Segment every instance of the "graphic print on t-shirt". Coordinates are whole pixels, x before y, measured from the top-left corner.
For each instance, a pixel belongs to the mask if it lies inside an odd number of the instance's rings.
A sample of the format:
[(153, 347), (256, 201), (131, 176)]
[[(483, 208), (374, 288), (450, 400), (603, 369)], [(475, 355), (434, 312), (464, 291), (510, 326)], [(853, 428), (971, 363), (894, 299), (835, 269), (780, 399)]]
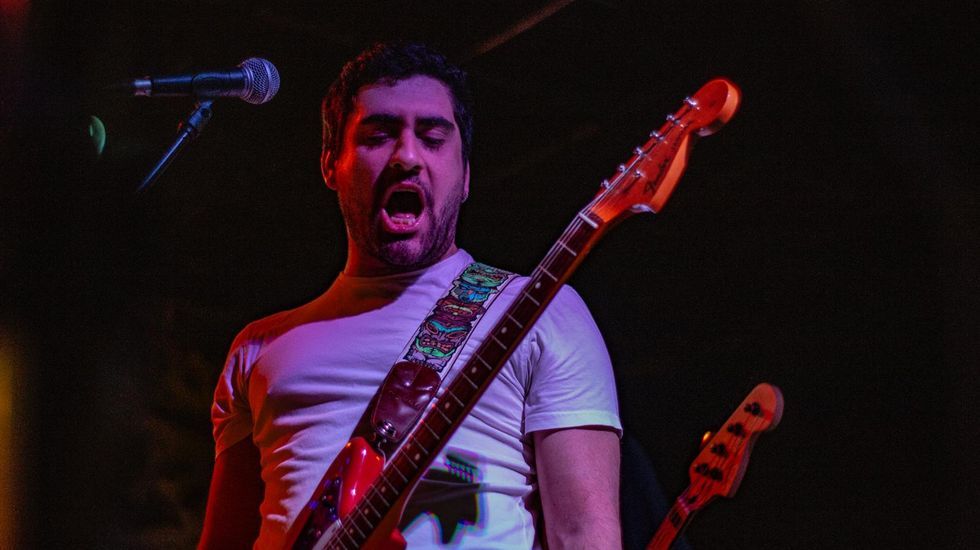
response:
[(480, 469), (476, 465), (481, 459), (474, 455), (467, 456), (463, 451), (455, 450), (447, 452), (444, 465), (433, 465), (424, 475), (411, 497), (405, 509), (399, 528), (403, 532), (414, 524), (431, 520), (438, 529), (438, 540), (434, 540), (433, 544), (456, 545), (468, 531), (483, 529), (486, 520), (484, 516), (485, 506), (482, 501), (484, 497), (480, 492), (482, 476)]

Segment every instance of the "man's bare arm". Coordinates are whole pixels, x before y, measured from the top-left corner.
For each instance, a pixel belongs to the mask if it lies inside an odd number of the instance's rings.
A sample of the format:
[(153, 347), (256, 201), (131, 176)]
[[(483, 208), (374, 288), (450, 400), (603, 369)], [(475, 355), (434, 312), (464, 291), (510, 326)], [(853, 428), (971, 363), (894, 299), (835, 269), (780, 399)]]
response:
[(619, 488), (620, 444), (618, 435), (610, 429), (599, 427), (585, 427), (534, 432), (536, 463), (548, 545), (551, 550), (574, 549), (622, 549), (619, 509)]
[(221, 452), (217, 457), (211, 482), (203, 530), (198, 546), (199, 550), (222, 549), (250, 549), (258, 535), (260, 522), (259, 506), (263, 497), (264, 487), (261, 478), (259, 451), (248, 437)]

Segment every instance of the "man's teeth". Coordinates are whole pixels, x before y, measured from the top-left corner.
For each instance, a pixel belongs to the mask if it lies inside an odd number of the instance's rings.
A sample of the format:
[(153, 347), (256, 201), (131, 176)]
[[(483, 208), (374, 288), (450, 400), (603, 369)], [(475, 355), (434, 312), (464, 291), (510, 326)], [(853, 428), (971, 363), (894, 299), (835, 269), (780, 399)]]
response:
[(415, 215), (408, 213), (397, 213), (389, 216), (390, 219), (394, 224), (409, 225), (415, 222), (417, 218)]

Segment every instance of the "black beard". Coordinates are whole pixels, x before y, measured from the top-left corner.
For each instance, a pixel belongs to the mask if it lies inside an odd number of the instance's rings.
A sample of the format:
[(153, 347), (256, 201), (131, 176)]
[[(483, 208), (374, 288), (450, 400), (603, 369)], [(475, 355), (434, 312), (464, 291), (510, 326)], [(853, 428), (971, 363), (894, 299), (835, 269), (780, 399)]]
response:
[(387, 264), (404, 268), (422, 268), (433, 264), (439, 260), (452, 245), (455, 240), (455, 233), (459, 208), (446, 207), (450, 212), (439, 212), (432, 230), (419, 236), (419, 248), (414, 250), (408, 242), (408, 236), (383, 234), (372, 244), (376, 245), (372, 253)]
[[(355, 201), (351, 200), (339, 202), (346, 223), (349, 237), (360, 248), (373, 257), (389, 265), (406, 270), (424, 268), (437, 262), (455, 242), (455, 235), (462, 198), (462, 190), (463, 186), (462, 181), (457, 187), (458, 191), (455, 196), (449, 197), (445, 206), (440, 212), (430, 211), (434, 223), (426, 233), (410, 235), (394, 235), (382, 232), (375, 226), (375, 217), (370, 214), (358, 211)], [(418, 248), (413, 246), (407, 241), (417, 238)], [(431, 205), (432, 201), (427, 199), (427, 204)]]

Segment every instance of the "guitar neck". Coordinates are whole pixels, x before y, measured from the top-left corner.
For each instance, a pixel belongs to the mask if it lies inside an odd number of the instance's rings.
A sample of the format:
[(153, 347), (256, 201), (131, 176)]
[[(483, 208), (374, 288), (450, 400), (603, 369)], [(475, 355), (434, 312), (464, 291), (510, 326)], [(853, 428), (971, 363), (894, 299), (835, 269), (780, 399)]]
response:
[(392, 510), (395, 502), (415, 485), (440, 452), (546, 307), (579, 265), (604, 232), (606, 224), (590, 215), (587, 207), (576, 216), (531, 275), (527, 284), (453, 380), (433, 407), (426, 413), (398, 451), (391, 457), (385, 469), (366, 492), (354, 510), (344, 519), (335, 537), (340, 547), (359, 548)]
[(675, 501), (668, 513), (658, 528), (647, 547), (647, 550), (669, 550), (674, 541), (679, 537), (686, 527), (696, 511), (696, 508), (691, 508), (688, 504), (692, 487), (688, 487)]

